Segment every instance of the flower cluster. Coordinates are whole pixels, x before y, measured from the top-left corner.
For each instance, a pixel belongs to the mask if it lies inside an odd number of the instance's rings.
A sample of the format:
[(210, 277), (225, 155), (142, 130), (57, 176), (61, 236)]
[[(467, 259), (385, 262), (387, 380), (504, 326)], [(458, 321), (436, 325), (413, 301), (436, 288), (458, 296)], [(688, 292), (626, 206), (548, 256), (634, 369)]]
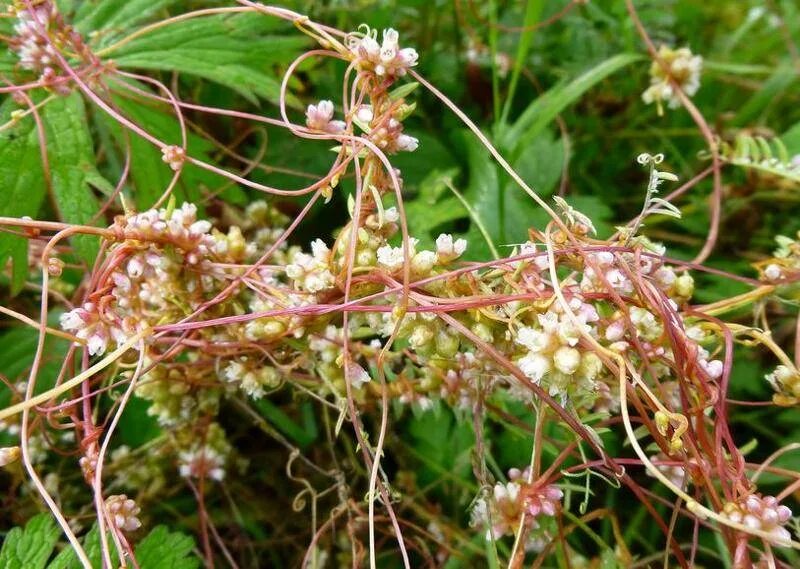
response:
[(792, 512), (788, 507), (781, 505), (775, 497), (769, 496), (764, 497), (754, 494), (735, 502), (729, 502), (725, 504), (723, 512), (725, 516), (733, 522), (740, 523), (750, 529), (763, 531), (770, 535), (772, 542), (778, 545), (784, 545), (791, 540), (791, 533), (784, 527), (792, 516)]
[(187, 478), (206, 478), (217, 481), (223, 480), (226, 473), (225, 468), (232, 450), (230, 443), (226, 440), (224, 430), (216, 423), (212, 423), (199, 441), (195, 440), (187, 449), (178, 452), (179, 471), (180, 475)]
[(370, 140), (382, 150), (390, 154), (396, 153), (400, 151), (413, 152), (418, 148), (419, 143), (418, 139), (404, 133), (402, 121), (407, 111), (402, 108), (392, 111), (377, 120), (371, 106), (363, 105), (357, 113), (361, 125), (370, 124), (375, 126), (365, 128), (369, 133)]
[(249, 396), (255, 399), (263, 397), (266, 391), (274, 389), (280, 385), (281, 381), (280, 373), (274, 368), (244, 356), (236, 360), (229, 361), (222, 372), (222, 380), (238, 386)]
[(60, 73), (59, 52), (63, 53), (68, 52), (79, 58), (85, 63), (98, 64), (97, 60), (89, 50), (80, 34), (70, 26), (66, 25), (62, 17), (57, 10), (55, 3), (50, 0), (46, 0), (30, 7), (22, 6), (10, 9), (17, 19), (14, 25), (14, 35), (9, 42), (11, 48), (19, 58), (19, 63), (22, 68), (39, 74), (41, 84), (61, 94), (69, 93), (68, 79)]
[(222, 235), (210, 236), (211, 223), (198, 219), (196, 206), (184, 203), (181, 208), (154, 210), (119, 218), (115, 228), (125, 239), (108, 259), (106, 278), (92, 298), (79, 307), (63, 314), (60, 320), (62, 328), (75, 334), (78, 338), (86, 342), (90, 355), (102, 355), (111, 343), (122, 344), (137, 332), (159, 321), (166, 315), (176, 312), (176, 297), (199, 305), (203, 298), (203, 291), (213, 289), (215, 283), (208, 270), (202, 274), (191, 271), (190, 267), (199, 265), (212, 256), (224, 254), (228, 248), (228, 240)]
[(472, 509), (472, 525), (484, 528), (487, 540), (499, 539), (504, 536), (511, 536), (517, 533), (521, 522), (529, 532), (525, 549), (540, 550), (549, 536), (547, 529), (541, 523), (544, 518), (553, 518), (558, 512), (563, 493), (557, 486), (538, 482), (528, 483), (530, 470), (521, 471), (513, 468), (509, 473), (509, 483), (496, 483), (490, 496), (478, 498)]
[(334, 104), (329, 100), (321, 100), (317, 105), (312, 104), (308, 105), (306, 113), (306, 125), (311, 129), (320, 131), (332, 134), (336, 134), (344, 131), (346, 126), (344, 122), (339, 120), (333, 120), (334, 112)]
[(391, 81), (398, 77), (404, 76), (409, 68), (416, 66), (418, 59), (418, 53), (412, 48), (399, 48), (399, 33), (395, 30), (390, 28), (383, 31), (383, 41), (379, 44), (377, 40), (377, 30), (368, 30), (362, 37), (352, 36), (349, 47), (352, 54), (360, 71), (373, 73), (381, 78), (386, 78)]
[(800, 400), (800, 371), (792, 367), (785, 365), (778, 365), (774, 371), (766, 375), (766, 379), (776, 392), (773, 396), (773, 400), (777, 405), (786, 406), (796, 405)]
[(591, 384), (603, 368), (598, 357), (591, 351), (582, 352), (576, 348), (582, 333), (587, 333), (590, 329), (589, 324), (599, 321), (599, 317), (594, 307), (576, 297), (571, 299), (569, 309), (573, 313), (568, 315), (556, 305), (545, 312), (536, 315), (536, 325), (519, 327), (514, 341), (529, 351), (516, 361), (522, 372), (538, 384), (546, 378), (545, 384), (552, 395), (564, 394), (586, 388), (574, 387), (584, 383)]
[(109, 496), (105, 501), (106, 509), (115, 527), (124, 532), (132, 532), (140, 528), (142, 524), (138, 517), (141, 509), (133, 499), (128, 498), (125, 494)]
[(782, 283), (795, 281), (800, 275), (800, 231), (795, 238), (779, 235), (775, 239), (778, 244), (778, 248), (774, 252), (774, 257), (770, 259), (760, 262), (756, 265), (760, 270), (764, 280), (773, 283)]
[(674, 87), (673, 82), (688, 96), (693, 96), (699, 88), (703, 60), (701, 56), (694, 55), (689, 48), (673, 49), (662, 45), (657, 54), (657, 60), (652, 63), (650, 69), (650, 84), (641, 97), (646, 104), (656, 103), (660, 106), (665, 101), (671, 109), (680, 107), (681, 101)]
[(290, 264), (286, 266), (286, 276), (293, 281), (296, 289), (312, 293), (318, 293), (334, 286), (335, 278), (330, 269), (331, 252), (327, 245), (319, 238), (311, 243), (311, 255), (298, 250), (290, 256)]

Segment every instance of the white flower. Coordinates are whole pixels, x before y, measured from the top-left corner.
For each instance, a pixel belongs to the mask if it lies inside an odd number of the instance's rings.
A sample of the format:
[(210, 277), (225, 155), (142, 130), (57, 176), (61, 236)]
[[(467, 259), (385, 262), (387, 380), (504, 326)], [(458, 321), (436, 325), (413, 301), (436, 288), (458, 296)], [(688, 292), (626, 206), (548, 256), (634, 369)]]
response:
[(764, 270), (764, 275), (767, 279), (772, 281), (780, 279), (782, 276), (782, 270), (780, 266), (775, 264), (769, 264)]
[(12, 447), (6, 447), (0, 448), (0, 467), (3, 467), (17, 460), (20, 455), (20, 446), (14, 446)]
[(321, 239), (317, 239), (311, 243), (312, 255), (298, 251), (292, 256), (291, 263), (287, 265), (285, 270), (287, 277), (295, 281), (296, 288), (314, 293), (330, 288), (335, 282), (335, 278), (329, 269), (330, 251), (326, 244)]
[(554, 352), (553, 361), (555, 366), (558, 370), (567, 375), (573, 375), (580, 365), (581, 357), (580, 352), (574, 348), (563, 346)]
[(552, 360), (545, 356), (534, 352), (530, 352), (517, 361), (517, 365), (524, 374), (535, 382), (539, 382), (552, 368)]
[(437, 255), (438, 261), (441, 263), (447, 263), (461, 256), (465, 251), (467, 246), (467, 242), (465, 239), (461, 238), (454, 240), (452, 234), (442, 234), (436, 239)]
[(174, 145), (170, 145), (162, 147), (162, 161), (168, 164), (173, 171), (180, 170), (186, 159), (186, 153), (184, 148)]
[(374, 119), (374, 114), (371, 105), (361, 105), (356, 112), (356, 119), (365, 125), (367, 125)]
[(370, 382), (371, 378), (368, 372), (361, 366), (351, 361), (348, 366), (348, 374), (351, 384), (354, 389), (361, 389), (365, 384)]
[(436, 254), (432, 251), (423, 250), (415, 254), (411, 262), (411, 268), (415, 273), (423, 275), (429, 273), (436, 263), (437, 258)]
[(414, 48), (399, 48), (399, 33), (395, 30), (390, 28), (383, 31), (383, 42), (379, 45), (371, 31), (362, 37), (351, 40), (350, 51), (355, 57), (360, 68), (365, 71), (373, 71), (378, 77), (387, 77), (391, 79), (405, 75), (408, 69), (417, 65), (418, 55)]
[(418, 139), (408, 135), (402, 134), (397, 137), (396, 145), (398, 149), (404, 151), (411, 152), (415, 151), (418, 147), (419, 143)]
[[(398, 270), (403, 266), (404, 260), (404, 254), (403, 247), (393, 247), (389, 245), (384, 245), (377, 249), (377, 257), (378, 263), (392, 271)], [(417, 240), (411, 237), (409, 245), (409, 255), (410, 257), (414, 255), (414, 251)]]
[(674, 50), (662, 45), (658, 52), (658, 61), (653, 62), (650, 69), (651, 85), (642, 95), (643, 100), (646, 104), (667, 102), (670, 108), (678, 108), (681, 103), (680, 98), (673, 88), (671, 81), (676, 82), (687, 96), (692, 96), (699, 90), (703, 58), (694, 54), (687, 47)]
[(87, 343), (88, 350), (90, 355), (101, 355), (106, 351), (108, 342), (108, 337), (99, 327), (97, 331), (89, 336)]
[(65, 313), (60, 316), (60, 324), (63, 329), (67, 331), (73, 331), (78, 330), (84, 327), (86, 323), (82, 316), (86, 311), (80, 308)]
[(384, 211), (384, 218), (385, 222), (390, 223), (395, 223), (399, 221), (399, 213), (396, 207), (390, 207)]
[(119, 530), (127, 532), (135, 531), (142, 526), (141, 522), (137, 517), (141, 510), (136, 504), (134, 500), (130, 499), (124, 494), (109, 496), (105, 501), (106, 509), (113, 523)]
[(214, 449), (205, 447), (179, 454), (179, 472), (181, 476), (198, 478), (202, 476), (207, 476), (213, 480), (220, 481), (224, 479), (225, 475), (224, 465), (225, 461), (224, 457)]
[(517, 336), (514, 341), (534, 352), (540, 352), (546, 349), (553, 339), (550, 333), (530, 327), (522, 327), (517, 332)]
[(724, 366), (722, 361), (718, 360), (714, 360), (708, 361), (704, 360), (700, 360), (699, 363), (700, 365), (709, 376), (712, 379), (717, 379), (722, 376), (724, 370)]
[(343, 121), (333, 120), (334, 112), (334, 104), (329, 100), (322, 100), (316, 105), (308, 105), (306, 113), (306, 124), (309, 128), (335, 134), (344, 131), (346, 126)]

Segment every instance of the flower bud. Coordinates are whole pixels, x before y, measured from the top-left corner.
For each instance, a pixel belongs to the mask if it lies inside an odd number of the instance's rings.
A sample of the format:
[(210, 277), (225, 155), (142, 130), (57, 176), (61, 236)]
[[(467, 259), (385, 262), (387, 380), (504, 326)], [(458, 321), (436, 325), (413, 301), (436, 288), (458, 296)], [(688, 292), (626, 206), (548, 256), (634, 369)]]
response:
[(554, 366), (564, 374), (571, 375), (575, 373), (579, 366), (581, 361), (581, 354), (577, 349), (565, 346), (557, 349), (553, 356)]
[(449, 333), (444, 330), (440, 330), (436, 336), (436, 350), (439, 355), (445, 358), (452, 358), (457, 354), (460, 343), (458, 337)]

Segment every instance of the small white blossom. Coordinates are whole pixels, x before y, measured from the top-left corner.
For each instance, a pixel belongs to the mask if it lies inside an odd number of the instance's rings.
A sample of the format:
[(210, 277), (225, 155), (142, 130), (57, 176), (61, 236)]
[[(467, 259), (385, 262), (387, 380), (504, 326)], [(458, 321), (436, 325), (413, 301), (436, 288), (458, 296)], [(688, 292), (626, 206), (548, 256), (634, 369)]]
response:
[(669, 108), (678, 108), (681, 103), (680, 98), (673, 87), (671, 81), (677, 83), (685, 94), (690, 97), (698, 91), (700, 84), (700, 76), (703, 60), (701, 56), (695, 55), (687, 48), (674, 49), (662, 45), (658, 52), (658, 61), (653, 62), (650, 69), (651, 84), (641, 97), (646, 104), (667, 102)]
[(114, 525), (120, 530), (126, 532), (133, 532), (141, 527), (141, 522), (137, 517), (141, 510), (136, 504), (134, 500), (128, 498), (125, 494), (109, 496), (105, 501), (106, 509)]
[(342, 121), (336, 120), (332, 120), (334, 115), (334, 106), (332, 102), (328, 100), (322, 100), (316, 105), (311, 104), (307, 106), (306, 117), (306, 124), (309, 128), (333, 134), (339, 133), (345, 130), (346, 124)]
[(764, 270), (764, 276), (769, 280), (774, 281), (779, 279), (783, 276), (783, 272), (780, 266), (775, 264), (769, 264)]
[(455, 239), (454, 241), (452, 234), (442, 234), (436, 239), (437, 255), (438, 261), (441, 263), (447, 263), (461, 256), (466, 250), (467, 246), (467, 242), (464, 238)]
[(173, 145), (170, 145), (162, 147), (162, 161), (168, 164), (173, 171), (181, 169), (186, 159), (186, 153), (184, 148)]
[(374, 32), (367, 33), (362, 38), (353, 38), (350, 48), (359, 66), (362, 70), (374, 72), (378, 77), (386, 77), (392, 79), (405, 75), (408, 69), (417, 65), (418, 55), (414, 48), (399, 48), (399, 33), (395, 30), (390, 28), (383, 31), (383, 42), (379, 45), (374, 36)]
[(769, 534), (772, 542), (778, 545), (786, 545), (792, 538), (791, 534), (784, 526), (792, 516), (792, 512), (788, 507), (781, 505), (775, 497), (770, 496), (762, 497), (754, 494), (738, 501), (725, 503), (723, 514), (732, 521), (742, 524), (750, 529), (763, 531)]
[(15, 461), (19, 458), (20, 454), (20, 446), (13, 446), (11, 447), (6, 447), (0, 448), (0, 467), (3, 467)]

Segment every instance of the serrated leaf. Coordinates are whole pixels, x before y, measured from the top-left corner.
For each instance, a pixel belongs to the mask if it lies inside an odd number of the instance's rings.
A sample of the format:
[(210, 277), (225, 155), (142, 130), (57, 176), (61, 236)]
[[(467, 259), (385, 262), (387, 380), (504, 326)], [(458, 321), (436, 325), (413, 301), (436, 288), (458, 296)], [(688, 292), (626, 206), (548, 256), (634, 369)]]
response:
[(22, 528), (13, 528), (7, 535), (0, 553), (0, 569), (44, 569), (61, 532), (49, 514), (43, 513), (35, 516)]
[[(10, 128), (0, 131), (0, 216), (11, 217), (19, 217), (26, 216), (37, 217), (45, 195), (45, 186), (38, 137), (32, 117), (26, 117)], [(5, 267), (7, 258), (12, 256), (12, 293), (17, 292), (23, 284), (28, 272), (27, 253), (27, 240), (5, 232), (0, 232), (0, 267)], [(17, 108), (9, 97), (0, 107), (0, 124), (5, 124), (10, 118), (11, 112)]]
[[(94, 525), (82, 540), (82, 546), (93, 568), (101, 569), (102, 565), (102, 552), (98, 527)], [(83, 566), (72, 548), (67, 545), (46, 568), (48, 569), (84, 569)], [(117, 557), (117, 549), (109, 533), (109, 545), (111, 552), (112, 559)]]
[(153, 529), (135, 548), (135, 555), (140, 569), (195, 569), (200, 566), (200, 561), (192, 553), (194, 542), (191, 537), (181, 533), (170, 532), (167, 527), (162, 525)]
[(434, 412), (425, 412), (413, 418), (408, 427), (408, 431), (414, 443), (415, 454), (425, 463), (418, 471), (421, 484), (426, 485), (439, 478), (443, 473), (460, 478), (468, 478), (471, 470), (471, 453), (474, 443), (474, 431), (469, 421), (459, 421), (450, 411), (442, 409)]
[(132, 28), (138, 24), (151, 18), (160, 11), (169, 6), (176, 3), (176, 0), (91, 0), (78, 3), (78, 7), (74, 20), (77, 29), (84, 34), (102, 30), (106, 33), (98, 34), (101, 39), (101, 45), (108, 43), (112, 37), (116, 37), (119, 33)]
[[(266, 34), (275, 25), (261, 14), (239, 14), (211, 16), (182, 21), (147, 34), (113, 51), (112, 55), (117, 67), (181, 72), (204, 78), (225, 85), (255, 103), (258, 96), (277, 104), (280, 97), (280, 82), (275, 73), (267, 71), (274, 65), (290, 63), (308, 43), (303, 36), (283, 36)], [(299, 106), (299, 101), (289, 92), (287, 101), (292, 105)]]
[[(42, 118), (45, 128), (53, 197), (60, 217), (64, 222), (87, 225), (100, 208), (89, 184), (89, 173), (95, 170), (95, 160), (92, 140), (89, 131), (83, 99), (78, 93), (73, 93), (68, 96), (58, 98), (50, 102), (42, 111)], [(99, 249), (98, 237), (83, 235), (72, 237), (71, 241), (78, 256), (89, 266), (93, 265)]]
[[(130, 178), (135, 188), (133, 196), (137, 208), (141, 211), (148, 209), (159, 199), (168, 186), (174, 172), (163, 162), (161, 151), (149, 142), (133, 133), (128, 133), (131, 156)], [(129, 99), (118, 97), (114, 102), (123, 114), (157, 138), (168, 144), (180, 144), (180, 129), (178, 121), (173, 115)], [(202, 189), (215, 190), (217, 185), (225, 184), (227, 180), (187, 163), (184, 168), (178, 183), (173, 192), (178, 202), (187, 201), (198, 203), (202, 197)], [(198, 136), (188, 133), (188, 154), (199, 159), (209, 162), (213, 144)], [(120, 149), (125, 149), (125, 139), (122, 129), (118, 123), (106, 115), (100, 115), (103, 124), (117, 141)], [(240, 188), (233, 186), (223, 193), (228, 200), (234, 203), (242, 203), (244, 196)]]

